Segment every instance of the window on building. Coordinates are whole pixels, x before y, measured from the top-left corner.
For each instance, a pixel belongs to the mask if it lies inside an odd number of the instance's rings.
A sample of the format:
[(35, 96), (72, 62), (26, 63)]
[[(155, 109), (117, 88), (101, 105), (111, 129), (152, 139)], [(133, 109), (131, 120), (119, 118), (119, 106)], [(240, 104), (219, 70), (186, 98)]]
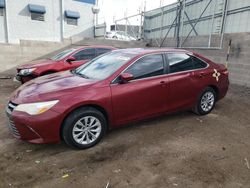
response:
[(160, 54), (157, 54), (153, 55), (149, 55), (144, 57), (140, 59), (131, 66), (125, 71), (125, 73), (129, 73), (133, 75), (135, 80), (136, 79), (146, 78), (148, 77), (157, 76), (163, 74), (164, 70), (163, 56)]
[(31, 14), (31, 20), (44, 21), (45, 19), (44, 20), (44, 16), (46, 12), (46, 11), (45, 7), (40, 5), (29, 4), (28, 7)]
[(67, 18), (67, 24), (70, 25), (76, 25), (77, 27), (78, 23), (78, 19), (72, 18)]
[(33, 20), (42, 21), (46, 20), (44, 18), (44, 14), (36, 13), (31, 13), (31, 19)]
[(182, 53), (170, 53), (168, 54), (167, 54), (169, 65), (169, 69), (170, 73), (180, 72), (190, 70), (194, 69), (193, 68), (193, 64), (192, 59), (189, 55)]
[(0, 16), (4, 16), (5, 0), (4, 2), (4, 0), (0, 0)]
[(0, 16), (4, 16), (4, 8), (0, 8)]
[(65, 15), (67, 24), (70, 25), (78, 25), (78, 20), (80, 17), (80, 13), (75, 11), (65, 10)]

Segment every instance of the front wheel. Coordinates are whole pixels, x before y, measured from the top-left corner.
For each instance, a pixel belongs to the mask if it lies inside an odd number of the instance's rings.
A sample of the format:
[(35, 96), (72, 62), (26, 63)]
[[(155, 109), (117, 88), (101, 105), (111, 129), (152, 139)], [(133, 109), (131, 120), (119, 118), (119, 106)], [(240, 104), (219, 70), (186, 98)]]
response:
[(215, 105), (216, 99), (216, 94), (213, 88), (209, 87), (207, 87), (201, 94), (199, 98), (198, 102), (194, 110), (195, 113), (199, 115), (205, 115), (211, 112), (213, 109)]
[(81, 149), (85, 149), (93, 146), (97, 144), (101, 139), (106, 131), (106, 120), (103, 114), (99, 111), (94, 108), (90, 107), (84, 107), (78, 109), (70, 114), (66, 119), (63, 125), (62, 134), (62, 136), (65, 142), (70, 146), (72, 146)]

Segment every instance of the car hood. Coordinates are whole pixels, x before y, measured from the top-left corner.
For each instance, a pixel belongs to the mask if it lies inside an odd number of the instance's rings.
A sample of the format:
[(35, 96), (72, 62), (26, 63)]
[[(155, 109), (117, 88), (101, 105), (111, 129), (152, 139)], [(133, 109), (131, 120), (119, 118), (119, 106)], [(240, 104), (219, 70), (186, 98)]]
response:
[(64, 71), (66, 72), (62, 72), (40, 77), (36, 79), (34, 79), (26, 83), (21, 86), (15, 91), (13, 93), (10, 98), (10, 100), (14, 103), (18, 104), (27, 103), (37, 102), (47, 100), (53, 100), (65, 95), (72, 94), (72, 91), (79, 90), (81, 90), (86, 87), (89, 87), (98, 81), (94, 80), (86, 79), (77, 75), (72, 74), (70, 71)]
[(31, 63), (24, 64), (18, 67), (18, 69), (26, 69), (39, 67), (43, 66), (52, 65), (50, 64), (55, 63), (58, 61), (54, 61), (49, 59), (44, 59), (40, 60), (37, 60), (29, 62)]

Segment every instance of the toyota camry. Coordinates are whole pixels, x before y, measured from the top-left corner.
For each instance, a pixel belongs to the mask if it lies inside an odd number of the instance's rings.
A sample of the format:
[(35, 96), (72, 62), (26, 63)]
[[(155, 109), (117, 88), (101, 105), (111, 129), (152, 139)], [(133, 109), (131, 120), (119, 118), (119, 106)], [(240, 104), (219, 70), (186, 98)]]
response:
[(82, 47), (71, 48), (60, 52), (57, 54), (47, 59), (42, 59), (30, 62), (30, 63), (22, 65), (17, 68), (17, 74), (15, 78), (15, 80), (17, 80), (23, 83), (35, 78), (46, 75), (62, 71), (73, 69), (79, 67), (79, 66), (84, 64), (90, 60), (98, 56), (108, 52), (112, 50), (117, 49), (116, 48), (109, 46), (84, 46)]
[(17, 138), (33, 143), (54, 143), (62, 140), (69, 145), (82, 149), (91, 147), (98, 143), (104, 135), (107, 130), (128, 124), (128, 123), (158, 116), (186, 110), (191, 110), (199, 115), (205, 115), (212, 111), (217, 101), (223, 98), (226, 94), (229, 86), (228, 71), (225, 66), (217, 64), (199, 54), (184, 50), (170, 49), (124, 49), (113, 51), (98, 57), (74, 70), (57, 73), (38, 78), (26, 83), (20, 87), (11, 95), (10, 100), (6, 107), (6, 111), (8, 118), (8, 123), (11, 133)]

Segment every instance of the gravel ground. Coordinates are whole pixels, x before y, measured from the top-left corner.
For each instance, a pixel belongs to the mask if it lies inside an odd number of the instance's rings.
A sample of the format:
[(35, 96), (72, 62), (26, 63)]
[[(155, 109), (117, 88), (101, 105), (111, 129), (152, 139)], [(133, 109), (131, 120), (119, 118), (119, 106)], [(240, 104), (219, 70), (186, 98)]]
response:
[(160, 117), (153, 120), (138, 123), (111, 131), (104, 137), (103, 141), (93, 148), (80, 151), (69, 148), (64, 143), (49, 145), (35, 145), (14, 139), (9, 133), (7, 128), (4, 107), (10, 94), (18, 85), (13, 83), (10, 79), (0, 80), (0, 187), (61, 187), (105, 188), (109, 181), (109, 188), (121, 188), (126, 187), (133, 188), (148, 187), (152, 188), (167, 187), (199, 188), (204, 187), (212, 188), (227, 187), (231, 188), (250, 187), (250, 89), (232, 84), (226, 98), (218, 102), (215, 109), (209, 115), (200, 117), (190, 112), (185, 112), (169, 116)]

